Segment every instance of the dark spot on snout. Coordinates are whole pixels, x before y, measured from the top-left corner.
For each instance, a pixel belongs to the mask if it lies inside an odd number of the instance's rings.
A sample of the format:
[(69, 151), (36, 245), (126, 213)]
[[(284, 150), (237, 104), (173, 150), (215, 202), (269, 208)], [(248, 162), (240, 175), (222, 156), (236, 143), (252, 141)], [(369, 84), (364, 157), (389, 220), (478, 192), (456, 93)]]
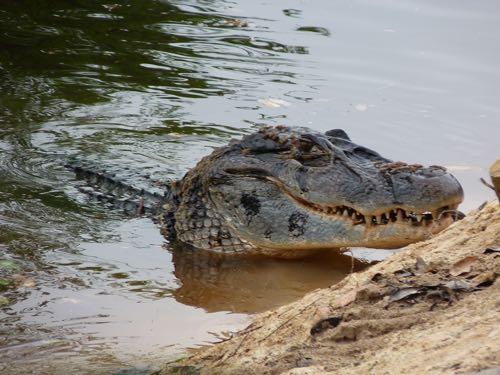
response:
[(307, 223), (307, 219), (308, 219), (307, 215), (297, 212), (296, 212), (291, 215), (290, 216), (288, 221), (289, 225), (288, 228), (290, 233), (295, 237), (302, 236), (305, 232), (305, 227)]
[(244, 209), (249, 222), (250, 222), (252, 218), (260, 212), (261, 205), (259, 199), (253, 195), (245, 193), (241, 196), (241, 197), (240, 201)]

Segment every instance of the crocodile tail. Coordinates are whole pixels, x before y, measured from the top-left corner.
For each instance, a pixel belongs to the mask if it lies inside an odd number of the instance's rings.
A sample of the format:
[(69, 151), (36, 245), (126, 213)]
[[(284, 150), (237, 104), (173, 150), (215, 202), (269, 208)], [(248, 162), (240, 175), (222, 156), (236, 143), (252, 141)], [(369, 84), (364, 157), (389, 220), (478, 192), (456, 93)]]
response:
[(162, 184), (161, 189), (156, 188), (157, 191), (134, 187), (133, 185), (121, 181), (116, 175), (96, 170), (96, 168), (86, 166), (78, 162), (69, 162), (64, 165), (75, 173), (77, 179), (86, 182), (77, 187), (79, 191), (97, 200), (108, 204), (112, 207), (123, 211), (128, 214), (135, 215), (146, 215), (154, 217), (162, 212), (162, 206), (167, 202), (173, 199), (173, 192), (170, 184)]

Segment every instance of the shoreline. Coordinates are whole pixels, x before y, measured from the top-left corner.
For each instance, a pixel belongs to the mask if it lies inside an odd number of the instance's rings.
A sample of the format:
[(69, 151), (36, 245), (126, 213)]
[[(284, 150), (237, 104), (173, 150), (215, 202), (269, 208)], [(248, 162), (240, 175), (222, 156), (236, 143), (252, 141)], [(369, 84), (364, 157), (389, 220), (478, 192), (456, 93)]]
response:
[(313, 374), (336, 373), (348, 374), (407, 373), (443, 374), (468, 373), (500, 368), (500, 332), (498, 314), (500, 303), (500, 284), (497, 279), (500, 269), (500, 206), (495, 200), (480, 209), (473, 210), (464, 218), (429, 240), (410, 245), (381, 262), (361, 272), (352, 274), (331, 287), (311, 292), (298, 301), (255, 316), (250, 325), (225, 342), (197, 350), (178, 362), (168, 364), (157, 374), (236, 374)]

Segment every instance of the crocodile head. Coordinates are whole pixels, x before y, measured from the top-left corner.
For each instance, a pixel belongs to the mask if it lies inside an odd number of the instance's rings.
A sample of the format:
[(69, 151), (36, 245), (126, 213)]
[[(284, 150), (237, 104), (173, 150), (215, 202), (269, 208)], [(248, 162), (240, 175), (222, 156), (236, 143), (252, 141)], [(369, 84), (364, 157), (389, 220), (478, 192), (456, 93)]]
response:
[(178, 239), (195, 247), (224, 251), (252, 251), (282, 256), (297, 256), (314, 250), (356, 246), (378, 248), (397, 248), (426, 238), (444, 229), (456, 219), (456, 209), (463, 198), (463, 190), (455, 178), (440, 166), (424, 167), (420, 165), (392, 161), (365, 147), (353, 143), (343, 130), (332, 130), (323, 134), (308, 129), (279, 126), (265, 128), (234, 141), (205, 158), (182, 179), (179, 185), (179, 202), (175, 214), (175, 227)]

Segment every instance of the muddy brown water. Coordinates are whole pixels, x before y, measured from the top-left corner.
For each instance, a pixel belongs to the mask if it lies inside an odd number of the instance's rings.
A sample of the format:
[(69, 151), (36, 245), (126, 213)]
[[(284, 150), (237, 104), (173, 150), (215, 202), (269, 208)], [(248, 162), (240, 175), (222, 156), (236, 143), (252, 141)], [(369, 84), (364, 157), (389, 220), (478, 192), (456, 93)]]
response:
[[(249, 314), (287, 303), (314, 289), (333, 284), (350, 272), (353, 264), (347, 255), (325, 254), (310, 259), (290, 261), (260, 258), (228, 259), (168, 247), (152, 220), (127, 216), (89, 199), (78, 191), (79, 181), (62, 166), (67, 159), (77, 159), (114, 173), (137, 186), (178, 178), (213, 148), (266, 124), (304, 125), (320, 131), (343, 127), (353, 140), (398, 161), (446, 165), (463, 184), (466, 198), (461, 208), (464, 212), (495, 196), (477, 181), (499, 155), (500, 123), (500, 49), (500, 5), (495, 1), (392, 1), (316, 2), (182, 1), (133, 0), (121, 3), (53, 0), (4, 2), (0, 7), (0, 280), (16, 278), (19, 288), (0, 285), (0, 372), (5, 373), (65, 373), (69, 370), (96, 373), (148, 373), (163, 362), (181, 356), (185, 349), (216, 341), (247, 324)], [(356, 270), (392, 253), (384, 250), (354, 249)]]

